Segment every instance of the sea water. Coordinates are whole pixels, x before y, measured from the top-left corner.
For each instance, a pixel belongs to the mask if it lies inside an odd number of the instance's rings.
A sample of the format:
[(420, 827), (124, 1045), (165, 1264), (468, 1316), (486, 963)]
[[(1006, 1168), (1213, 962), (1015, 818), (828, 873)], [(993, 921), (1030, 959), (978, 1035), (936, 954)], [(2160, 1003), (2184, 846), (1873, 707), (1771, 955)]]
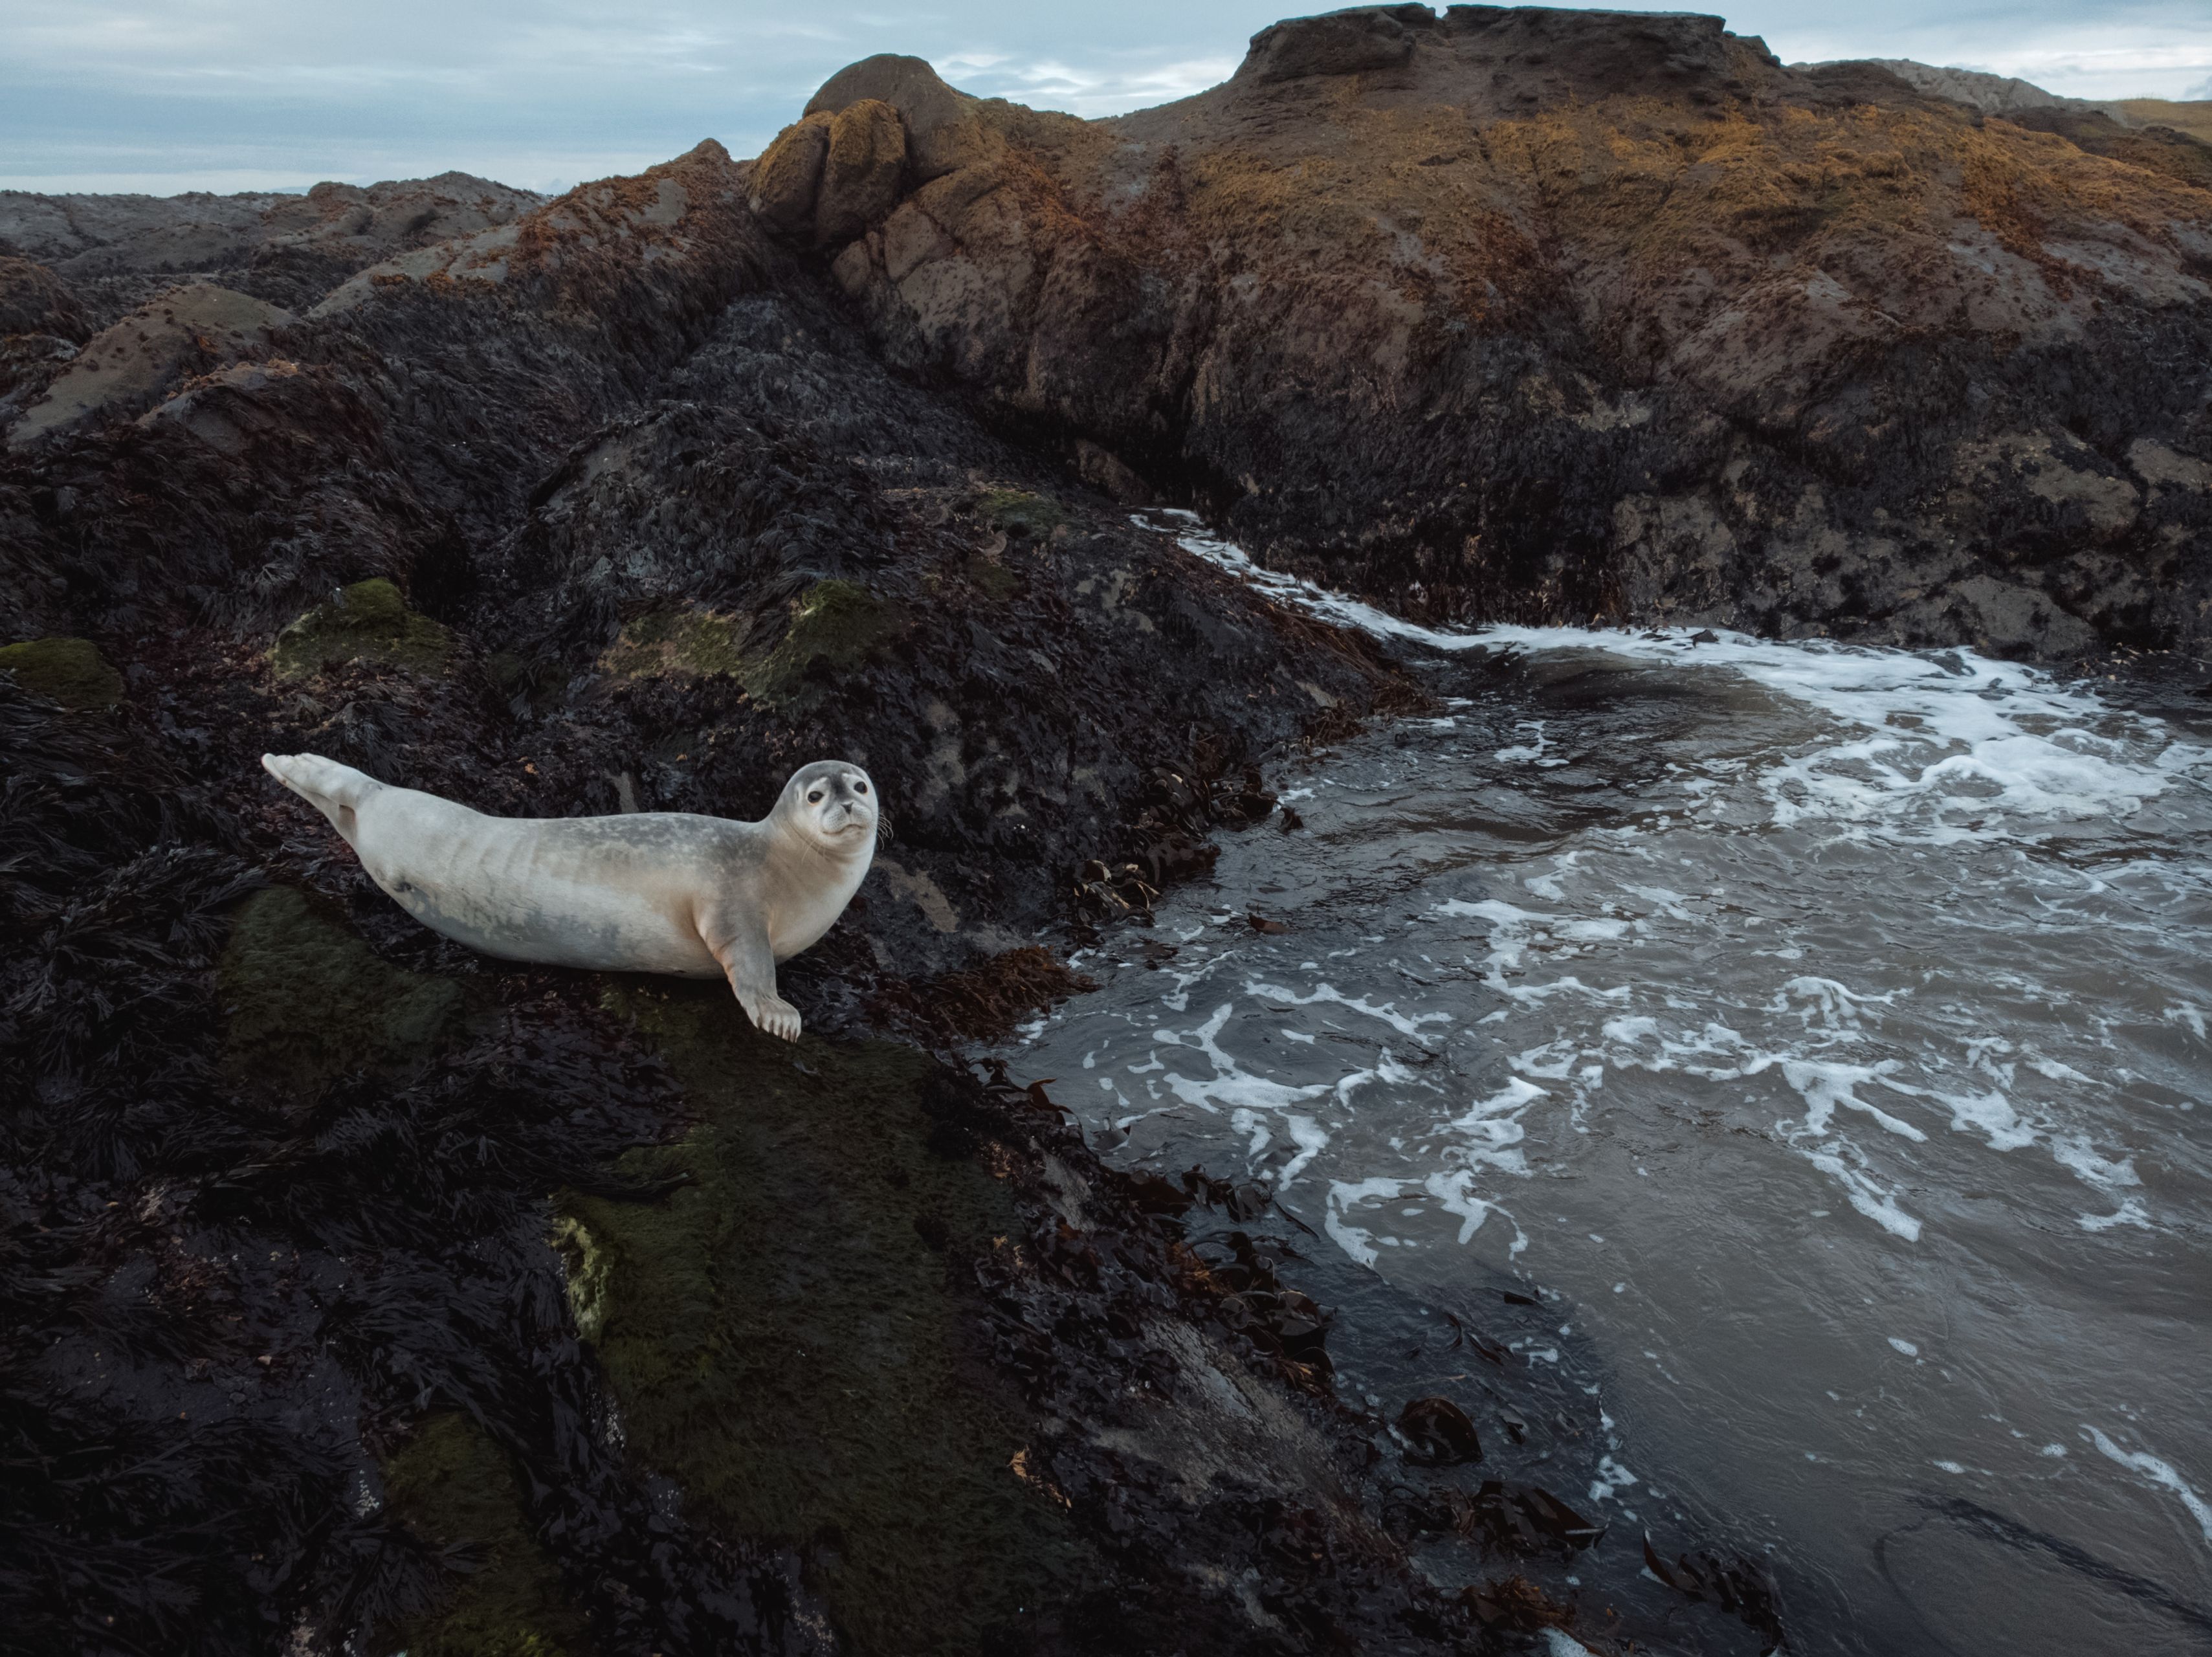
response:
[[(1078, 962), (1103, 985), (1026, 1032), (1014, 1055), (1125, 1164), (1257, 1182), (1346, 1259), (1438, 1305), (1502, 1270), (1557, 1297), (1560, 1338), (1517, 1338), (1513, 1362), (1556, 1365), (1566, 1343), (1592, 1356), (1608, 1443), (1583, 1502), (1620, 1533), (1691, 1521), (1772, 1566), (1800, 1652), (2207, 1651), (2212, 1637), (2212, 703), (2076, 680), (1961, 651), (1916, 653), (1710, 633), (1425, 629), (1255, 565), (1188, 518), (1145, 520), (1286, 606), (1402, 642), (1428, 663), (1437, 711), (1371, 730), (1287, 775), (1281, 803), (1304, 821), (1225, 838), (1215, 877), (1170, 895), (1150, 934), (1120, 930)], [(1341, 1385), (1359, 1392), (1360, 1331), (1338, 1329)]]

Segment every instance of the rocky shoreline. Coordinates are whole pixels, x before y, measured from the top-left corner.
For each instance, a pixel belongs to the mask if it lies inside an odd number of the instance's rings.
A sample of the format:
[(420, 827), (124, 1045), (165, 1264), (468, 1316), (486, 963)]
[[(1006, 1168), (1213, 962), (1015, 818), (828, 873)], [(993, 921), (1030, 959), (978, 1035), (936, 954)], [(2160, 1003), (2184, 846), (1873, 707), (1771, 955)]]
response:
[[(1426, 1651), (1530, 1648), (1562, 1626), (1594, 1649), (1762, 1650), (1782, 1636), (1774, 1587), (1713, 1538), (1598, 1540), (1571, 1505), (1590, 1402), (1518, 1397), (1509, 1378), (1375, 1409), (1331, 1390), (1327, 1303), (1358, 1293), (1246, 1190), (1131, 1179), (1103, 1167), (1049, 1100), (962, 1057), (1082, 983), (1055, 952), (1207, 869), (1218, 834), (1296, 832), (1269, 785), (1302, 752), (1425, 698), (1419, 676), (1370, 643), (1283, 612), (1129, 517), (1144, 503), (1199, 506), (1267, 556), (1425, 616), (1703, 621), (2047, 655), (2204, 643), (2212, 206), (2195, 140), (2008, 125), (1860, 65), (1789, 71), (1706, 19), (1407, 7), (1278, 25), (1226, 86), (1169, 108), (1094, 124), (963, 97), (913, 59), (872, 59), (838, 76), (757, 163), (715, 145), (549, 202), (463, 176), (265, 199), (0, 198), (0, 1052), (13, 1085), (0, 1116), (0, 1391), (21, 1500), (0, 1516), (0, 1648), (28, 1652)], [(261, 752), (310, 750), (505, 814), (760, 810), (795, 765), (835, 754), (867, 765), (890, 805), (877, 874), (838, 929), (784, 975), (811, 1033), (793, 1053), (756, 1036), (721, 990), (505, 966), (428, 935), (378, 894), (322, 822), (261, 776)], [(1978, 211), (1970, 251), (1931, 273), (1911, 262)]]

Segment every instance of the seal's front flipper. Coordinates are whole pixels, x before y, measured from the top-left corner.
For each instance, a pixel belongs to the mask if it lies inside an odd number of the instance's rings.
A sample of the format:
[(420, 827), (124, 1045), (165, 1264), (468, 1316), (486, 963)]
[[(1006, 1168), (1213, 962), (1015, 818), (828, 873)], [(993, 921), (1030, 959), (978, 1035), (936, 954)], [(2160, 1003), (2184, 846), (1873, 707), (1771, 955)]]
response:
[(776, 993), (775, 959), (764, 927), (757, 920), (749, 927), (739, 922), (732, 926), (727, 917), (710, 917), (702, 927), (702, 937), (726, 975), (737, 999), (757, 1028), (773, 1037), (796, 1043), (802, 1029), (799, 1013)]

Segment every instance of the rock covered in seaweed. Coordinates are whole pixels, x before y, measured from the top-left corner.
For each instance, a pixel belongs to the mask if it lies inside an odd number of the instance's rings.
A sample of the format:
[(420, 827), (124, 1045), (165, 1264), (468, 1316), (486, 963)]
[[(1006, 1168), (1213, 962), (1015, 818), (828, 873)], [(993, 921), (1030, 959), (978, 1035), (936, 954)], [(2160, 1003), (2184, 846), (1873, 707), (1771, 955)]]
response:
[(870, 58), (832, 79), (811, 109), (863, 92), (963, 135), (831, 259), (891, 362), (962, 381), (1015, 419), (1212, 509), (1251, 549), (1432, 617), (1698, 622), (2065, 658), (2104, 643), (2169, 645), (2204, 637), (2212, 494), (2167, 486), (2136, 466), (2135, 447), (2212, 457), (2200, 389), (2157, 366), (2207, 352), (2212, 149), (2179, 132), (2133, 135), (2096, 112), (2019, 108), (1990, 119), (1865, 64), (1787, 68), (1711, 17), (1458, 6), (1362, 8), (1270, 27), (1227, 83), (1172, 105), (1096, 122), (962, 96), (911, 59)]

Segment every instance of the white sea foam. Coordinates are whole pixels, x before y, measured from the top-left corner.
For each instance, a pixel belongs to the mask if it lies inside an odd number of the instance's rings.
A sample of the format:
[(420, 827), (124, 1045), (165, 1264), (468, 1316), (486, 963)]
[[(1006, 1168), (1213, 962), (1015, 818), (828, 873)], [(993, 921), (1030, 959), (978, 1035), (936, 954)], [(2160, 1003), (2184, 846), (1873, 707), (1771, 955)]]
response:
[(1320, 1002), (1332, 1003), (1381, 1021), (1407, 1036), (1419, 1036), (1425, 1024), (1449, 1024), (1452, 1015), (1441, 1012), (1410, 1016), (1398, 1013), (1393, 1002), (1376, 1006), (1364, 997), (1347, 997), (1328, 983), (1320, 984), (1305, 995), (1271, 984), (1247, 982), (1246, 993), (1273, 999), (1291, 1006), (1310, 1006)]
[(2100, 1453), (2117, 1464), (2144, 1476), (2154, 1484), (2175, 1495), (2197, 1525), (2207, 1544), (2212, 1544), (2212, 1507), (2170, 1463), (2148, 1452), (2131, 1452), (2124, 1449), (2098, 1427), (2084, 1422), (2083, 1430)]
[[(1586, 652), (1637, 665), (1723, 670), (1827, 718), (1838, 728), (1828, 739), (1772, 760), (1755, 780), (1771, 821), (1779, 827), (1813, 822), (1844, 833), (1940, 844), (1970, 838), (2050, 837), (2073, 824), (2130, 816), (2184, 777), (2212, 778), (2212, 750), (2178, 739), (2160, 720), (2120, 712), (2039, 668), (1990, 660), (1965, 649), (1923, 653), (1855, 646), (1827, 640), (1765, 641), (1729, 631), (1692, 637), (1688, 629), (1621, 631), (1498, 625), (1470, 630), (1428, 628), (1292, 576), (1264, 569), (1188, 513), (1153, 512), (1132, 521), (1173, 533), (1182, 549), (1230, 572), (1281, 605), (1358, 631), (1450, 653), (1477, 649)], [(1516, 726), (1518, 740), (1494, 754), (1504, 764), (1560, 765), (1539, 721)]]

